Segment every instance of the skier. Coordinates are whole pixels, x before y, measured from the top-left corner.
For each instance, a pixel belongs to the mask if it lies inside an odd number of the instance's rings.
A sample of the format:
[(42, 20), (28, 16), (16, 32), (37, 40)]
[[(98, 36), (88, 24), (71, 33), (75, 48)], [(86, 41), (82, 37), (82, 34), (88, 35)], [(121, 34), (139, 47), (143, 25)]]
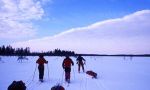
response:
[(70, 83), (70, 77), (71, 67), (71, 63), (73, 67), (74, 63), (71, 58), (68, 57), (70, 56), (66, 56), (66, 57), (63, 61), (62, 66), (65, 71), (65, 81), (69, 83)]
[(39, 64), (38, 66), (39, 74), (39, 81), (43, 82), (44, 70), (44, 63), (46, 63), (47, 65), (48, 61), (46, 61), (43, 55), (39, 55), (39, 57), (37, 61), (35, 62)]
[[(80, 54), (77, 59), (78, 69), (79, 74), (80, 72), (80, 68), (81, 66), (84, 73), (84, 65), (86, 61)], [(84, 62), (83, 63), (83, 61), (84, 61)]]

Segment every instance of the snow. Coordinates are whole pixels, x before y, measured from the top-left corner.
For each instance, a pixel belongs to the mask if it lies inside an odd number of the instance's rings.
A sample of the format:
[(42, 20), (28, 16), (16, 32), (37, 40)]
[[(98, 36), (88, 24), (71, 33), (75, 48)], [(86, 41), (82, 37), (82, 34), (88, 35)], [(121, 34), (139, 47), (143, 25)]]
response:
[[(132, 57), (134, 58), (126, 57), (100, 57), (88, 56), (84, 57), (86, 60), (85, 70), (91, 70), (95, 71), (98, 75), (98, 79), (93, 79), (89, 76), (82, 72), (78, 73), (77, 69), (76, 58), (75, 57), (71, 57), (73, 60), (75, 64), (72, 68), (71, 75), (71, 82), (68, 87), (68, 85), (64, 80), (64, 73), (62, 67), (62, 62), (64, 58), (65, 57), (51, 57), (45, 56), (45, 59), (49, 61), (49, 63), (45, 65), (45, 69), (44, 82), (42, 83), (41, 84), (38, 80), (38, 72), (37, 68), (36, 63), (35, 63), (38, 58), (37, 56), (33, 57), (26, 57), (30, 60), (24, 60), (22, 63), (17, 61), (17, 57), (11, 57), (1, 56), (0, 65), (0, 90), (7, 90), (7, 88), (14, 80), (18, 81), (20, 80), (24, 81), (27, 87), (27, 90), (50, 90), (53, 86), (57, 84), (61, 84), (65, 89), (66, 90), (150, 90), (150, 84), (149, 86), (150, 80), (150, 57)], [(35, 70), (35, 75), (34, 73)]]

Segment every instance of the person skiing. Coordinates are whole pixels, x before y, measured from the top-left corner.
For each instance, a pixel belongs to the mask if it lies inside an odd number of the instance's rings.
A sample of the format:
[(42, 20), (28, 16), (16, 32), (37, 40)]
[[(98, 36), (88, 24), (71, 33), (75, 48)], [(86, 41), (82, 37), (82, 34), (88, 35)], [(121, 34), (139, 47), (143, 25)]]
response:
[(37, 61), (35, 62), (38, 64), (39, 76), (39, 81), (43, 82), (44, 70), (44, 63), (46, 63), (47, 65), (48, 61), (46, 61), (43, 55), (39, 55), (39, 57)]
[(65, 71), (65, 81), (69, 83), (70, 83), (70, 77), (71, 67), (71, 63), (73, 67), (74, 63), (71, 58), (68, 57), (70, 56), (66, 56), (66, 57), (63, 61), (62, 66)]
[[(80, 74), (80, 68), (81, 66), (84, 73), (84, 65), (86, 61), (81, 55), (79, 55), (76, 60), (77, 60), (78, 67), (78, 71)], [(84, 62), (83, 63), (83, 61), (84, 61)]]

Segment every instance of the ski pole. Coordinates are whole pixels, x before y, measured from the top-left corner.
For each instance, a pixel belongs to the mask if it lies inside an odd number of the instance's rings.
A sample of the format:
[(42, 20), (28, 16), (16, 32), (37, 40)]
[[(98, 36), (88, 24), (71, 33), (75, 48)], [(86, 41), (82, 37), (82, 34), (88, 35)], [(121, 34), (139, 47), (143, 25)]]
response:
[(87, 63), (83, 65), (86, 66), (84, 68), (85, 73), (87, 69), (87, 68)]
[(73, 69), (74, 79), (75, 81), (75, 75), (74, 66)]
[(50, 81), (49, 74), (49, 67), (47, 63), (48, 74), (48, 78)]
[(62, 78), (61, 83), (62, 85), (63, 82), (64, 72), (65, 72), (63, 68)]
[(32, 81), (34, 80), (36, 70), (37, 66), (37, 63), (36, 65), (33, 76)]

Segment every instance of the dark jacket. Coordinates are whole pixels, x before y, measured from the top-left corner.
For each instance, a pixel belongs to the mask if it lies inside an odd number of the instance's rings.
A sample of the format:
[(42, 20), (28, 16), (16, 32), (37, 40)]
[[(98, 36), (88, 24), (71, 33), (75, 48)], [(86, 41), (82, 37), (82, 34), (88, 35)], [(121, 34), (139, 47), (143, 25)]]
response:
[(85, 62), (85, 59), (83, 57), (79, 56), (77, 59), (77, 63), (79, 64), (84, 62), (83, 61)]

